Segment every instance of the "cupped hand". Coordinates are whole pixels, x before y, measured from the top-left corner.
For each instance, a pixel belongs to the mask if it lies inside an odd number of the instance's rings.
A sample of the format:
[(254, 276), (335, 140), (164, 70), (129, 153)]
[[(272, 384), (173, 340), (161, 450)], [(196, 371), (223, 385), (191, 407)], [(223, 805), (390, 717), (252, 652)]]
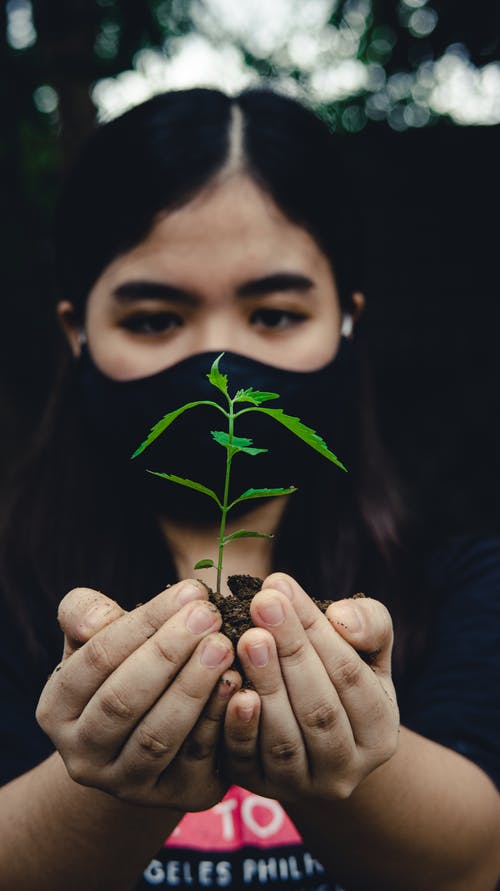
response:
[[(224, 770), (229, 780), (264, 796), (290, 802), (305, 798), (340, 799), (348, 797), (367, 775), (393, 755), (397, 747), (399, 716), (390, 668), (393, 633), (390, 615), (382, 603), (370, 598), (336, 601), (323, 614), (292, 577), (276, 572), (265, 580), (262, 589), (252, 600), (251, 615), (255, 627), (242, 634), (237, 648), (242, 667), (254, 689), (237, 691), (228, 705), (225, 720)], [(359, 653), (371, 653), (369, 665)]]
[(78, 783), (99, 789), (131, 803), (187, 811), (204, 810), (222, 799), (227, 787), (217, 773), (218, 744), (227, 702), (241, 683), (238, 673), (228, 670), (234, 658), (232, 643), (220, 633), (221, 617), (215, 606), (208, 602), (206, 589), (198, 582), (186, 580), (168, 588), (147, 603), (127, 613), (100, 592), (82, 588), (69, 592), (59, 606), (59, 621), (65, 636), (63, 659), (48, 680), (38, 704), (36, 718), (62, 756), (70, 776)]

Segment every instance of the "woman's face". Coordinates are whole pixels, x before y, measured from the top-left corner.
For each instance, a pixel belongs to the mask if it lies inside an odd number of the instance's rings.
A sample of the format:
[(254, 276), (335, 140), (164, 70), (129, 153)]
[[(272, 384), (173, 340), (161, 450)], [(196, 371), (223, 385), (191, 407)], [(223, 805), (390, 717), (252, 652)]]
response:
[[(286, 218), (270, 198), (245, 175), (233, 175), (211, 185), (186, 205), (161, 217), (143, 242), (113, 260), (103, 271), (88, 296), (84, 325), (90, 350), (98, 368), (113, 379), (126, 380), (151, 375), (194, 354), (207, 351), (232, 351), (281, 368), (306, 371), (319, 369), (334, 357), (339, 344), (341, 319), (339, 296), (328, 260), (309, 233)], [(71, 304), (60, 303), (59, 312), (76, 356), (79, 352), (78, 332), (71, 320)]]

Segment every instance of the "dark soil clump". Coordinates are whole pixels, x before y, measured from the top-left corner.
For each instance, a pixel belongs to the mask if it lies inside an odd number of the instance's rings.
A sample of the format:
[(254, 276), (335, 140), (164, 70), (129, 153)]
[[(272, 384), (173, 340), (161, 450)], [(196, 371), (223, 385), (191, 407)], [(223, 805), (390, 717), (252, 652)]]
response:
[[(263, 581), (262, 579), (248, 575), (233, 575), (228, 577), (227, 583), (232, 596), (226, 596), (214, 593), (210, 590), (209, 598), (218, 608), (222, 616), (223, 621), (220, 631), (230, 639), (236, 651), (238, 640), (244, 632), (253, 626), (249, 611), (252, 600), (256, 593), (261, 590)], [(333, 600), (320, 600), (312, 598), (316, 606), (324, 613)], [(358, 653), (369, 665), (377, 654)], [(242, 673), (242, 668), (237, 656), (232, 666)], [(353, 595), (353, 599), (366, 596), (361, 592)], [(248, 681), (244, 680), (244, 685), (249, 686)]]
[(210, 599), (218, 608), (224, 620), (220, 631), (230, 639), (235, 648), (240, 637), (244, 632), (253, 626), (249, 612), (251, 602), (256, 593), (261, 590), (263, 579), (247, 575), (234, 575), (228, 577), (227, 584), (233, 596), (225, 596), (218, 594), (210, 593)]

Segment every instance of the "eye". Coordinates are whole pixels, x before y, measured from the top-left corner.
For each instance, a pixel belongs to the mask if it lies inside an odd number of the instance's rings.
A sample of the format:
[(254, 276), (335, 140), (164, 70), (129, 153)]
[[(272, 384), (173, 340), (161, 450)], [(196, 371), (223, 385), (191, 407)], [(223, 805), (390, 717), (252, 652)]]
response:
[(134, 333), (139, 334), (151, 335), (164, 333), (182, 324), (182, 318), (171, 312), (160, 312), (156, 313), (140, 313), (129, 316), (121, 321), (120, 326)]
[(268, 329), (277, 330), (282, 330), (293, 326), (305, 321), (306, 317), (303, 313), (288, 311), (275, 308), (260, 308), (253, 313), (251, 317), (252, 323)]

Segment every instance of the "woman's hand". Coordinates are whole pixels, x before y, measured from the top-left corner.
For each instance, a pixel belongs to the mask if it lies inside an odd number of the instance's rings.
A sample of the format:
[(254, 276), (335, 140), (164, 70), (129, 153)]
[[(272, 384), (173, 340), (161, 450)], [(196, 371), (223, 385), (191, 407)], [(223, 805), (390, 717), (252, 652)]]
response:
[[(277, 572), (266, 579), (262, 590), (252, 600), (251, 614), (255, 627), (244, 633), (238, 644), (238, 657), (255, 690), (240, 690), (231, 700), (226, 711), (224, 771), (229, 780), (264, 796), (290, 802), (300, 799), (315, 798), (334, 800), (348, 797), (367, 775), (393, 755), (397, 746), (399, 717), (390, 670), (390, 659), (393, 637), (391, 617), (383, 605), (370, 598), (337, 601), (323, 614), (297, 583), (289, 576)], [(371, 653), (369, 666), (356, 651)]]
[(235, 655), (230, 641), (218, 631), (222, 620), (215, 606), (207, 601), (207, 593), (202, 584), (185, 579), (129, 613), (98, 592), (82, 588), (71, 591), (60, 604), (59, 619), (65, 638), (63, 660), (49, 678), (37, 707), (37, 720), (59, 751), (73, 780), (84, 785), (94, 787), (131, 803), (190, 811), (206, 809), (220, 800), (227, 788), (217, 774), (218, 745), (227, 701), (241, 683), (238, 673), (228, 670)]

